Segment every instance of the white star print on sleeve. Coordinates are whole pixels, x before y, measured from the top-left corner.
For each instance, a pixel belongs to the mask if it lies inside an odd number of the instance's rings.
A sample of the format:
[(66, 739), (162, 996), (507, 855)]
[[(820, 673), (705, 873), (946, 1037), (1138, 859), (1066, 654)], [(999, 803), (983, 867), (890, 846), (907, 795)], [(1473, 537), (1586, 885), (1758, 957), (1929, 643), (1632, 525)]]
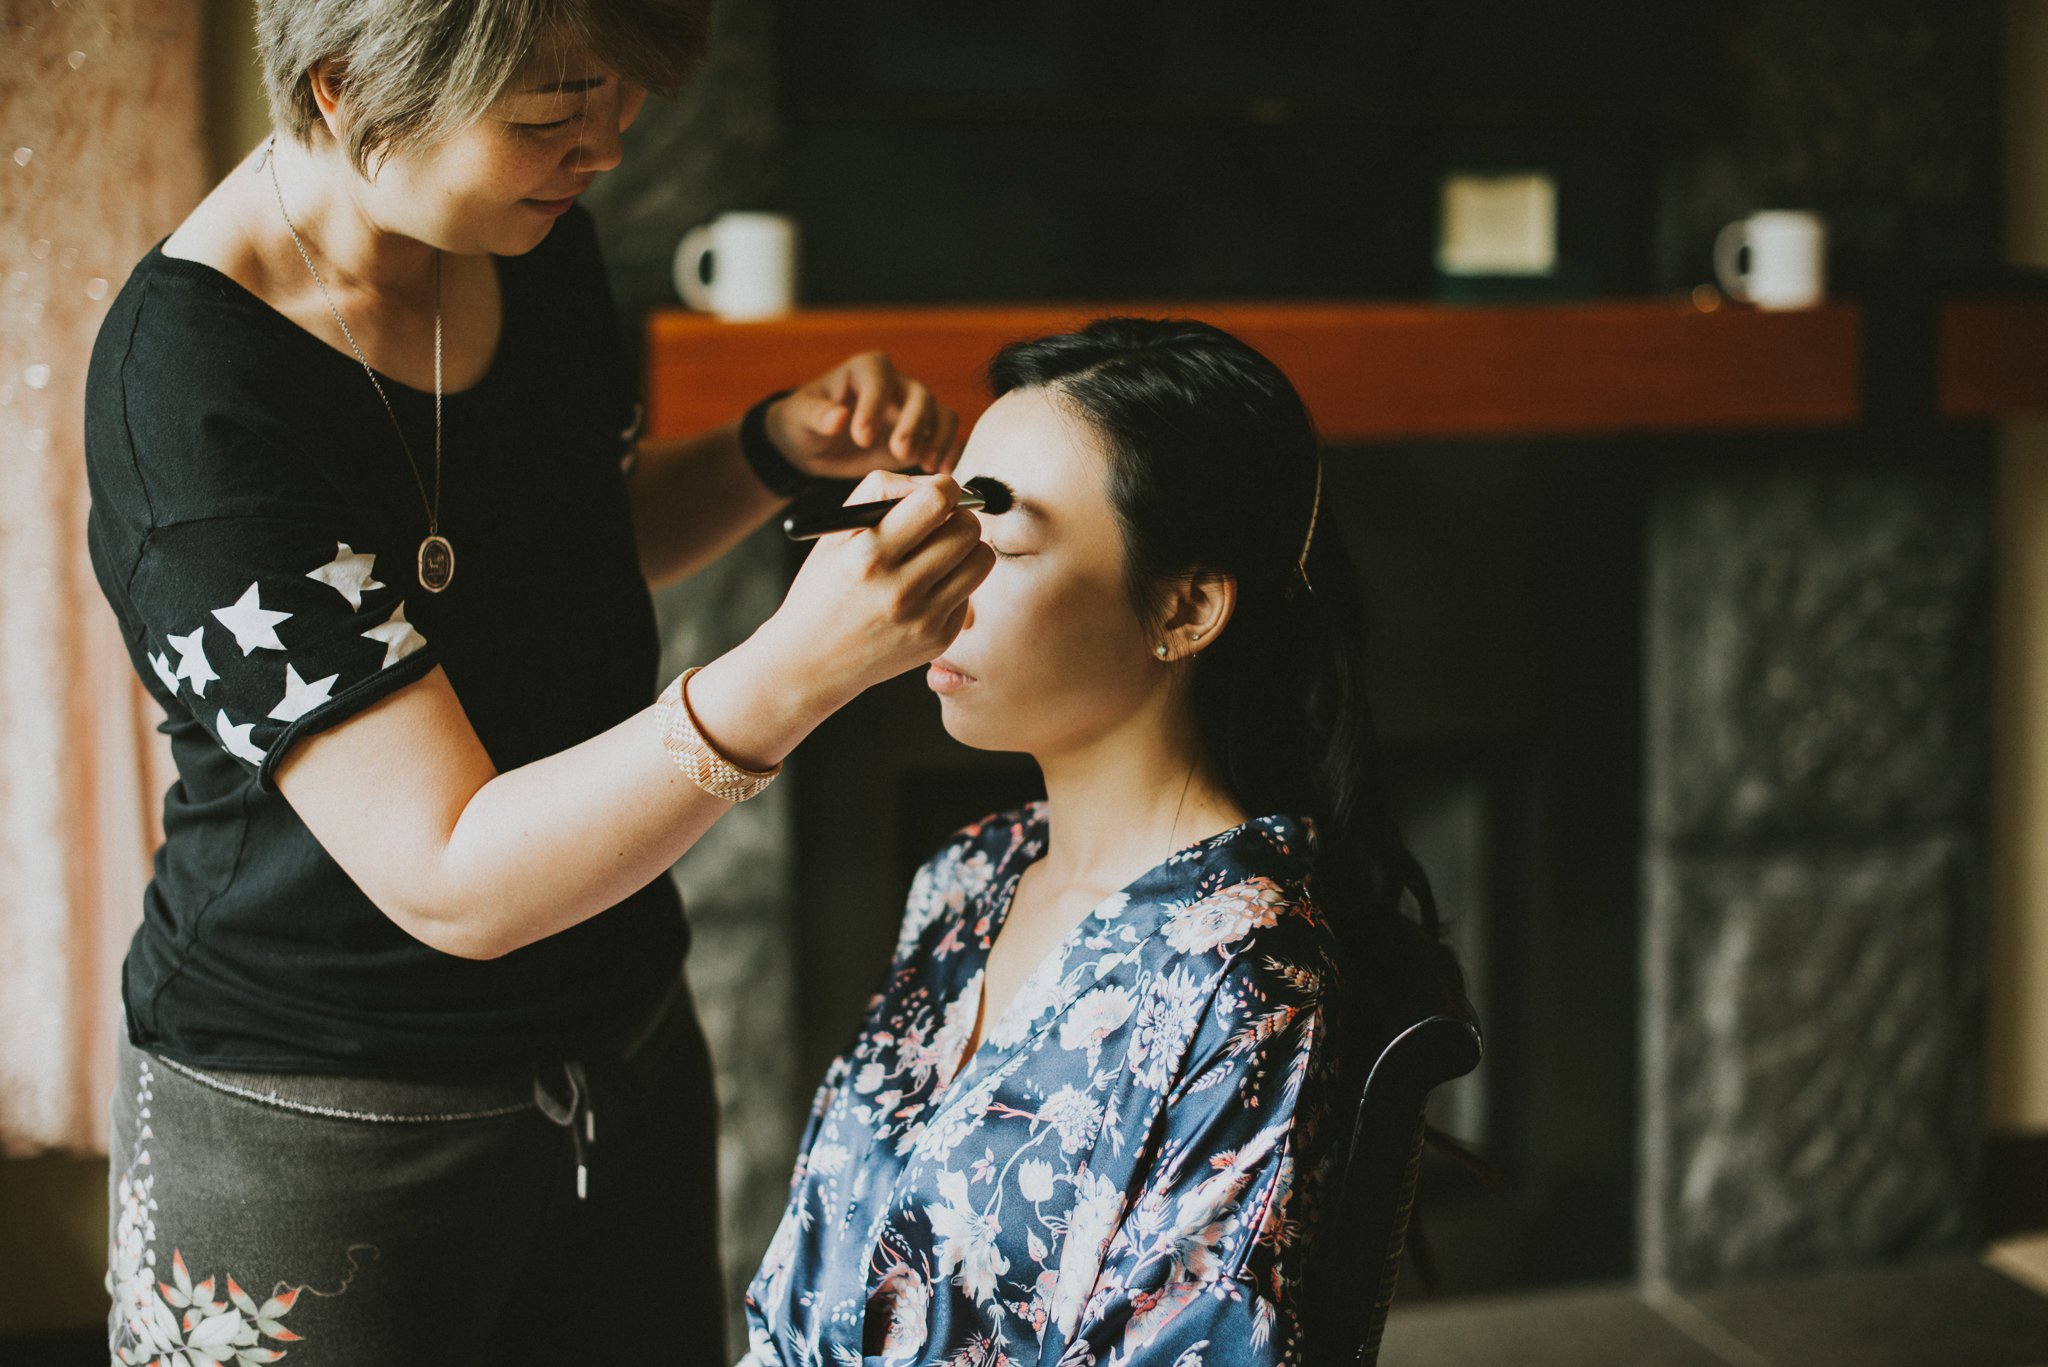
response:
[(405, 604), (401, 601), (390, 617), (382, 624), (359, 634), (386, 646), (386, 652), (382, 667), (389, 667), (425, 646), (427, 641), (405, 618)]
[(196, 695), (204, 698), (207, 683), (219, 677), (210, 666), (203, 649), (202, 640), (204, 629), (202, 625), (185, 636), (167, 636), (168, 643), (181, 657), (175, 677), (191, 682)]
[(341, 676), (337, 673), (309, 683), (301, 679), (295, 667), (288, 662), (286, 672), (286, 689), (283, 699), (267, 714), (269, 718), (290, 723), (329, 700), (332, 687)]
[(157, 653), (151, 653), (148, 657), (153, 669), (168, 691), (174, 695), (178, 693), (180, 685), (179, 673), (172, 668), (167, 656)]
[(335, 556), (330, 562), (308, 573), (307, 577), (326, 584), (344, 596), (352, 608), (360, 608), (363, 594), (386, 586), (371, 577), (375, 556), (356, 552), (346, 543), (337, 543)]
[(286, 649), (276, 633), (276, 626), (289, 619), (293, 614), (263, 609), (260, 604), (259, 586), (252, 582), (237, 602), (227, 608), (215, 609), (212, 614), (232, 631), (245, 657), (259, 647), (281, 651)]
[(256, 772), (246, 776), (267, 787), (274, 782), (274, 770), (303, 735), (341, 722), (430, 670), (437, 652), (408, 616), (402, 584), (388, 583), (391, 557), (339, 516), (326, 525), (303, 525), (293, 518), (263, 517), (244, 520), (212, 519), (168, 525), (152, 535), (129, 581), (129, 601), (142, 629), (132, 646), (134, 664), (175, 725), (218, 743), (213, 761)]
[(215, 729), (222, 744), (229, 754), (252, 764), (261, 765), (267, 753), (252, 744), (250, 736), (254, 723), (235, 724), (230, 722), (225, 711), (218, 711)]

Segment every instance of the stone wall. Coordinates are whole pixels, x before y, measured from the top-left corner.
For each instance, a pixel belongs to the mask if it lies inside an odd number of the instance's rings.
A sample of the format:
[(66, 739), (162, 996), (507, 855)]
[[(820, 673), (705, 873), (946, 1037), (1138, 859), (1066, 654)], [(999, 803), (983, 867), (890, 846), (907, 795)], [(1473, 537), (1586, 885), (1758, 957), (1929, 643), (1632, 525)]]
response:
[(1654, 276), (1669, 286), (1700, 280), (1719, 225), (1763, 207), (1819, 209), (1830, 222), (1831, 284), (1866, 308), (1866, 425), (1859, 433), (1673, 443), (1661, 467), (1648, 524), (1641, 1168), (1637, 1265), (1646, 1276), (1681, 1281), (1965, 1245), (1978, 1221), (1987, 891), (1991, 498), (1988, 433), (1938, 426), (1931, 413), (1931, 296), (1982, 282), (1999, 263), (1999, 5), (1980, 0), (1934, 9), (1910, 0), (1752, 0), (1702, 16), (1697, 67), (1660, 166)]
[(1640, 1271), (1679, 1282), (1810, 1264), (1851, 1262), (1966, 1244), (1975, 1230), (1981, 1123), (1989, 672), (1990, 484), (1981, 434), (1934, 436), (1923, 458), (1884, 457), (1852, 441), (1793, 440), (1675, 454), (1652, 501), (1648, 594), (1643, 1113)]

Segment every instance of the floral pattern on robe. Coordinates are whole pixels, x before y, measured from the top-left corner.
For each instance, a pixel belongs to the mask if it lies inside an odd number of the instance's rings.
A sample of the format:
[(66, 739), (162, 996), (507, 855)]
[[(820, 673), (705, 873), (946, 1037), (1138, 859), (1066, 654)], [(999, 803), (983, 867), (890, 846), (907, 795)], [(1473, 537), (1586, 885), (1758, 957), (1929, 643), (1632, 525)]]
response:
[(1046, 849), (1045, 807), (1038, 804), (967, 827), (918, 872), (890, 970), (851, 1049), (832, 1064), (812, 1106), (784, 1217), (747, 1295), (751, 1364), (766, 1367), (1042, 1364), (1046, 1367), (1108, 1367), (1140, 1360), (1168, 1367), (1245, 1367), (1301, 1361), (1300, 1287), (1309, 1238), (1333, 1192), (1342, 1135), (1328, 1113), (1338, 1068), (1336, 941), (1307, 891), (1315, 834), (1306, 819), (1265, 816), (1180, 851), (1092, 909), (1032, 973), (969, 1060), (961, 1058), (979, 1012), (984, 965), (1022, 871)]

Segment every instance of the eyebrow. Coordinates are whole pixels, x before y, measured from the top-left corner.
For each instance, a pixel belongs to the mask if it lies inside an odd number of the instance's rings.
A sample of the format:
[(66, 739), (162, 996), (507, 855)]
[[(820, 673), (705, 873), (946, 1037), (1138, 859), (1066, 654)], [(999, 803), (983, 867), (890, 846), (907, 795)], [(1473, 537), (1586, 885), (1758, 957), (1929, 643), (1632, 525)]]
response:
[(1024, 496), (1013, 492), (1011, 507), (1005, 512), (1019, 512), (1039, 522), (1049, 521), (1047, 513), (1042, 505)]
[(602, 86), (608, 78), (594, 77), (562, 79), (526, 88), (522, 93), (532, 94), (553, 93), (580, 93)]

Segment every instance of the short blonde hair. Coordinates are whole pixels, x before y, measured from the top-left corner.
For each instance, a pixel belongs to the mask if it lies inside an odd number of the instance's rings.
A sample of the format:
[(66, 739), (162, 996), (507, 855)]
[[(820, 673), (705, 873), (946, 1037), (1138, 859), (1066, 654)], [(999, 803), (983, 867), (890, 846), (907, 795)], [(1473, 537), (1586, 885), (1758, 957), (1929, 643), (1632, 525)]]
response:
[(369, 175), (372, 162), (399, 146), (431, 144), (476, 121), (551, 35), (587, 50), (618, 75), (664, 95), (680, 88), (703, 58), (710, 32), (710, 0), (257, 0), (256, 35), (273, 122), (281, 130), (304, 144), (322, 120), (308, 77), (314, 64), (330, 61), (348, 114), (343, 150), (360, 172)]

